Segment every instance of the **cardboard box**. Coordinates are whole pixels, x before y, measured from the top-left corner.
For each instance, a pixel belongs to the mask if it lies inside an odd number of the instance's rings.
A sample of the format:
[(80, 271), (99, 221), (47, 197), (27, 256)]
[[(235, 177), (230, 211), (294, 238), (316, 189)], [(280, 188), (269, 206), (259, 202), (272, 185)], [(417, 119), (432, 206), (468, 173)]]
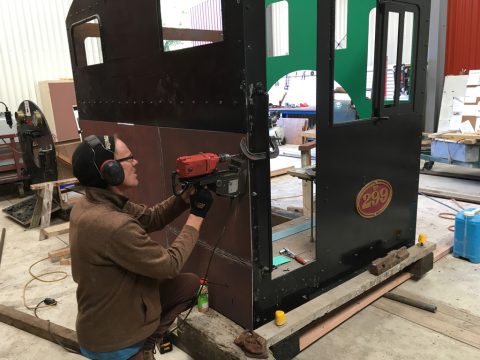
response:
[(59, 142), (79, 139), (78, 130), (73, 111), (73, 106), (76, 105), (76, 99), (73, 80), (47, 80), (38, 82), (39, 90), (40, 105), (46, 119), (55, 142)]
[(473, 115), (470, 116), (464, 115), (462, 117), (462, 122), (469, 121), (474, 129), (475, 129), (477, 118), (477, 116)]
[(281, 118), (277, 120), (277, 126), (283, 126), (285, 131), (285, 138), (287, 144), (300, 145), (302, 144), (302, 137), (301, 133), (308, 127), (308, 119), (304, 118)]

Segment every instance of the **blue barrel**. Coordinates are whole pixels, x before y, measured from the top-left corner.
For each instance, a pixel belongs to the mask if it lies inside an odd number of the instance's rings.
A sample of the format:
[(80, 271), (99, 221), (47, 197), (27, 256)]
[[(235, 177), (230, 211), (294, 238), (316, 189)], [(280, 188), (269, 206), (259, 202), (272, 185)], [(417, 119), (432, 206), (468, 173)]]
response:
[(455, 220), (454, 242), (453, 249), (453, 254), (455, 257), (459, 257), (467, 259), (473, 263), (480, 263), (480, 209), (470, 208), (469, 209), (463, 210), (457, 213)]

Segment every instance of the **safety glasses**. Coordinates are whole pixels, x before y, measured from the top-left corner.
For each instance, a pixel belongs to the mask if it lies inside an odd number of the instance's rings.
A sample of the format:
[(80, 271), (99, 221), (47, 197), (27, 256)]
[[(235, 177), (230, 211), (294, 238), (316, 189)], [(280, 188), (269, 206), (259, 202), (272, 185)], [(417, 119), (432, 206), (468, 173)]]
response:
[(119, 162), (123, 162), (127, 161), (131, 162), (135, 159), (134, 158), (133, 154), (130, 154), (129, 156), (122, 158), (118, 159), (114, 159)]

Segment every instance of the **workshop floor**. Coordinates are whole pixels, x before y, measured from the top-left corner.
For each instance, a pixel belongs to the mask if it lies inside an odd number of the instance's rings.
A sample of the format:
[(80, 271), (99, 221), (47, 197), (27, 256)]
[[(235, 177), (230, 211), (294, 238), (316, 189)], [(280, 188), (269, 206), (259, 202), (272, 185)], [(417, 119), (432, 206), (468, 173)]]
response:
[[(12, 307), (16, 309), (33, 315), (33, 311), (26, 309), (23, 304), (22, 295), (25, 284), (32, 278), (29, 273), (29, 267), (36, 262), (47, 257), (49, 252), (65, 247), (68, 242), (68, 235), (63, 235), (39, 241), (39, 229), (28, 230), (19, 225), (0, 212), (0, 228), (6, 227), (5, 245), (0, 268), (0, 304)], [(58, 305), (40, 309), (36, 312), (39, 317), (68, 328), (75, 329), (75, 320), (77, 312), (75, 295), (76, 285), (72, 280), (70, 266), (53, 264), (48, 259), (39, 263), (32, 268), (32, 273), (38, 276), (43, 273), (58, 271), (59, 273), (47, 275), (41, 279), (48, 280), (55, 280), (67, 276), (64, 280), (53, 282), (41, 282), (36, 280), (29, 284), (25, 293), (25, 300), (28, 306), (33, 307), (45, 298), (50, 297), (57, 300)], [(68, 353), (58, 345), (25, 332), (0, 322), (0, 335), (2, 346), (0, 346), (0, 360), (51, 360), (78, 359), (85, 357), (79, 355)], [(0, 210), (20, 200), (14, 195), (16, 188), (8, 186), (0, 186)], [(157, 358), (165, 359), (186, 360), (192, 358), (174, 346), (173, 352), (164, 355), (156, 354)]]
[[(419, 281), (410, 280), (397, 288), (430, 303), (436, 304), (439, 308), (439, 316), (441, 305), (455, 315), (449, 322), (443, 323), (431, 314), (405, 306), (404, 312), (387, 311), (380, 304), (391, 300), (382, 299), (366, 308), (306, 349), (295, 358), (300, 360), (315, 359), (321, 360), (325, 359), (348, 360), (355, 359), (370, 360), (399, 359), (397, 360), (418, 359), (427, 360), (480, 359), (480, 303), (479, 299), (480, 289), (480, 264), (473, 264), (467, 261), (455, 258), (450, 254), (435, 263), (434, 268)], [(417, 235), (424, 232), (430, 241), (437, 242), (448, 238), (453, 239), (453, 233), (447, 229), (455, 221), (439, 218), (439, 213), (454, 212), (448, 208), (423, 196), (419, 196), (417, 223)], [(478, 182), (425, 175), (421, 175), (420, 183), (421, 187), (445, 190), (449, 192), (478, 195)], [(464, 328), (477, 335), (469, 342), (458, 340), (457, 334), (461, 333)], [(439, 171), (464, 172), (460, 168), (435, 164), (435, 169)], [(457, 204), (447, 199), (434, 198), (454, 208), (458, 208)], [(469, 204), (459, 202), (463, 207)], [(480, 177), (480, 169), (475, 174)], [(469, 322), (474, 316), (476, 321)], [(465, 173), (473, 173), (470, 169)], [(458, 321), (460, 326), (454, 326)]]
[[(425, 324), (385, 310), (375, 304), (365, 309), (302, 352), (296, 359), (366, 359), (373, 360), (396, 359), (433, 359), (480, 359), (480, 348), (455, 339), (449, 331), (432, 330)], [(46, 257), (48, 252), (64, 247), (69, 238), (65, 235), (39, 241), (39, 230), (26, 230), (2, 214), (0, 216), (0, 227), (7, 228), (3, 257), (0, 268), (0, 303), (31, 314), (23, 305), (22, 294), (25, 285), (31, 278), (27, 270), (33, 263)], [(410, 281), (399, 287), (439, 305), (444, 305), (468, 315), (480, 316), (480, 303), (477, 298), (480, 293), (480, 266), (448, 256), (435, 264), (434, 269), (418, 282)], [(70, 267), (53, 264), (47, 259), (31, 269), (36, 275), (51, 271), (64, 271), (67, 275), (66, 279), (56, 282), (32, 282), (27, 288), (25, 297), (28, 305), (33, 306), (46, 297), (54, 297), (58, 302), (57, 306), (38, 310), (38, 316), (63, 326), (74, 329), (76, 310), (75, 291), (76, 287), (71, 278)], [(56, 344), (4, 324), (0, 322), (0, 336), (2, 343), (0, 350), (0, 359), (49, 359), (53, 360), (81, 358), (81, 356), (68, 353)], [(437, 214), (451, 210), (423, 196), (419, 196), (417, 233), (424, 232), (430, 241), (440, 241), (454, 236), (447, 228), (453, 221), (439, 218)], [(6, 207), (19, 200), (13, 195), (9, 195), (6, 187), (0, 187), (0, 208)], [(468, 187), (464, 181), (456, 179), (443, 179), (442, 188), (462, 189)], [(177, 348), (168, 355), (156, 354), (157, 359), (192, 359)], [(63, 274), (52, 274), (44, 278), (49, 280), (59, 278)], [(430, 176), (422, 175), (421, 184), (428, 184)], [(438, 199), (456, 208), (456, 204), (449, 200)]]

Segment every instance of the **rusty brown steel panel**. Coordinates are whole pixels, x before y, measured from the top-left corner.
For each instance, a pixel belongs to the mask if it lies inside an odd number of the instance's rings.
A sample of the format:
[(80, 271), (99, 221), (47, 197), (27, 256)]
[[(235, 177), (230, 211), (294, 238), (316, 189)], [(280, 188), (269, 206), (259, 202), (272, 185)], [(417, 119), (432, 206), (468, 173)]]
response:
[[(241, 326), (245, 328), (253, 329), (252, 286), (252, 282), (251, 267), (248, 263), (232, 257), (231, 254), (225, 254), (221, 251), (217, 250), (211, 264), (208, 275), (209, 287), (209, 306)], [(204, 277), (206, 268), (211, 255), (211, 250), (203, 246), (201, 241), (195, 248), (184, 270), (194, 272)]]
[(469, 70), (480, 69), (480, 23), (478, 20), (480, 17), (480, 1), (476, 0), (449, 0), (448, 5), (447, 36), (445, 70), (445, 75), (458, 75), (462, 69)]
[[(225, 232), (220, 247), (226, 251), (242, 258), (249, 259), (251, 255), (250, 238), (250, 205), (247, 193), (233, 200), (225, 197), (214, 197), (214, 203), (202, 228), (202, 237), (211, 245), (217, 239), (225, 226)], [(175, 168), (176, 157), (203, 152), (220, 152), (234, 154), (238, 154), (240, 150), (239, 145), (241, 134), (196, 130), (161, 128), (160, 131), (164, 158), (162, 163), (165, 168), (163, 183), (171, 184), (171, 173)]]
[[(199, 241), (183, 271), (193, 271), (201, 277), (205, 275), (206, 268), (214, 247), (218, 244), (216, 254), (212, 260), (208, 277), (212, 284), (210, 288), (211, 298), (211, 307), (243, 326), (252, 329), (252, 290), (250, 205), (247, 186), (246, 193), (233, 200), (223, 197), (214, 196), (214, 203), (202, 227)], [(126, 125), (114, 123), (82, 120), (80, 124), (84, 135), (94, 134), (117, 134), (127, 144), (139, 163), (137, 167), (140, 183), (139, 188), (129, 190), (128, 196), (134, 201), (151, 205), (172, 195), (171, 174), (175, 167), (177, 157), (202, 152), (220, 152), (234, 154), (239, 154), (239, 143), (243, 135), (239, 134), (198, 130), (163, 128), (139, 125)], [(153, 238), (165, 244), (171, 243), (184, 225), (188, 211), (161, 232), (152, 234)]]

